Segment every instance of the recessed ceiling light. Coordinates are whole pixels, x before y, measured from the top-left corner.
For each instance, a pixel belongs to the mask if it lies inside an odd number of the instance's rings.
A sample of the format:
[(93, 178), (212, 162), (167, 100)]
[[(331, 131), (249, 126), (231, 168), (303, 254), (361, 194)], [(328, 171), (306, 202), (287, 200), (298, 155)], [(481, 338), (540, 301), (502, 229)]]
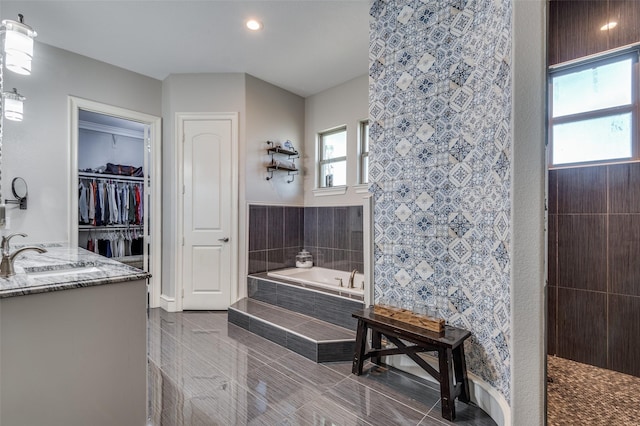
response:
[(249, 30), (256, 31), (262, 29), (262, 23), (254, 19), (250, 19), (246, 21), (246, 26)]
[(604, 25), (599, 29), (602, 31), (604, 31), (615, 28), (617, 26), (617, 22), (613, 21), (610, 22)]

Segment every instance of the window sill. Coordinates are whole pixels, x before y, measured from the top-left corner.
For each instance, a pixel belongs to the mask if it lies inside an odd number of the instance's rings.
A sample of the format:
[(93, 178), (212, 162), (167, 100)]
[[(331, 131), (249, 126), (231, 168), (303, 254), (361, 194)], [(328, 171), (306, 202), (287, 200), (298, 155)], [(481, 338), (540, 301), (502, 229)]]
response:
[(346, 193), (348, 186), (344, 185), (345, 186), (339, 186), (320, 188), (313, 189), (312, 192), (316, 197), (325, 196), (343, 195)]
[(358, 184), (353, 186), (355, 193), (361, 194), (364, 193), (368, 193), (369, 184)]

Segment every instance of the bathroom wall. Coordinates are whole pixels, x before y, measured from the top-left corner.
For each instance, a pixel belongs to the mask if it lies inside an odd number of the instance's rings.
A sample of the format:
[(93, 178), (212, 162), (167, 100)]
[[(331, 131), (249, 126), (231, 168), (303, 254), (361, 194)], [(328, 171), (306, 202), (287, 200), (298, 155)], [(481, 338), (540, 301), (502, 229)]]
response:
[(632, 342), (640, 341), (640, 242), (640, 162), (614, 165), (549, 170), (549, 233), (548, 350), (549, 354), (634, 375), (640, 377), (640, 346)]
[(245, 75), (240, 73), (228, 73), (226, 74), (183, 74), (171, 75), (162, 82), (163, 152), (163, 263), (162, 295), (172, 299), (175, 293), (176, 281), (182, 277), (176, 277), (175, 266), (178, 245), (177, 241), (178, 233), (177, 213), (179, 208), (179, 198), (177, 161), (178, 149), (182, 149), (176, 142), (176, 113), (201, 112), (239, 112), (239, 144), (240, 161), (242, 165), (246, 122), (245, 87)]
[[(448, 323), (471, 330), (473, 334), (466, 347), (468, 369), (495, 389), (509, 402), (511, 395), (511, 262), (512, 252), (511, 229), (513, 217), (511, 209), (512, 149), (512, 2), (464, 2), (376, 1), (371, 6), (370, 78), (371, 160), (371, 191), (374, 195), (375, 257), (375, 297), (399, 305), (413, 306), (434, 303)], [(541, 173), (534, 182), (540, 183), (537, 194), (542, 190)], [(542, 218), (534, 214), (531, 219)]]
[[(301, 140), (303, 136), (304, 117), (303, 113), (304, 103), (301, 97), (246, 74), (238, 73), (224, 74), (181, 74), (169, 76), (163, 83), (163, 115), (164, 119), (163, 154), (163, 170), (170, 182), (177, 182), (176, 150), (180, 148), (175, 142), (175, 113), (180, 112), (239, 112), (239, 253), (247, 253), (247, 242), (246, 228), (248, 203), (254, 202), (273, 203), (287, 202), (295, 204), (302, 203), (302, 182), (288, 184), (279, 178), (267, 182), (265, 165), (268, 161), (266, 141), (279, 138)], [(178, 231), (176, 227), (177, 203), (165, 203), (164, 207), (163, 264), (163, 294), (173, 298), (176, 280), (174, 266)], [(179, 200), (177, 185), (166, 184), (163, 189), (164, 200)], [(248, 267), (246, 256), (239, 256), (239, 275), (243, 276)], [(238, 290), (241, 298), (246, 288), (241, 284)]]
[(364, 264), (363, 251), (363, 210), (361, 206), (310, 207), (249, 205), (249, 216), (248, 273), (255, 273), (295, 266), (295, 256), (303, 247), (313, 255), (314, 266), (345, 271), (356, 269), (362, 273)]
[[(363, 198), (366, 194), (366, 186), (358, 189), (359, 163), (359, 145), (358, 134), (360, 122), (368, 119), (368, 75), (363, 75), (332, 88), (305, 98), (305, 130), (304, 153), (302, 161), (304, 168), (304, 206), (346, 205), (363, 204)], [(344, 125), (347, 125), (347, 188), (344, 194), (327, 196), (321, 191), (313, 191), (317, 188), (318, 172), (316, 165), (318, 148), (317, 141), (317, 135), (321, 132)]]
[[(2, 149), (2, 198), (11, 196), (11, 180), (17, 176), (23, 176), (29, 187), (29, 205), (27, 211), (9, 207), (10, 228), (2, 233), (25, 232), (30, 236), (20, 241), (69, 241), (69, 205), (70, 189), (69, 180), (71, 167), (69, 149), (69, 117), (68, 96), (71, 95), (156, 116), (161, 116), (161, 81), (41, 43), (36, 38), (31, 76), (24, 76), (4, 71), (5, 88), (16, 87), (27, 99), (24, 106), (24, 122), (3, 121), (5, 125)], [(37, 28), (36, 22), (32, 22), (33, 27)]]

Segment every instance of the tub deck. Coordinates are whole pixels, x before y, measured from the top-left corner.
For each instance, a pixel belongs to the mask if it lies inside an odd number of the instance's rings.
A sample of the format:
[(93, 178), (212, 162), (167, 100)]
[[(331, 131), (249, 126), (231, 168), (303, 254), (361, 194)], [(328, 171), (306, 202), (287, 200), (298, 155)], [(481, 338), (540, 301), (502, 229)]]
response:
[(357, 322), (352, 316), (353, 312), (364, 307), (362, 301), (299, 286), (283, 281), (278, 281), (264, 274), (256, 274), (248, 277), (248, 297), (233, 304), (228, 311), (228, 321), (275, 342), (316, 362), (347, 361), (352, 359), (355, 343)]

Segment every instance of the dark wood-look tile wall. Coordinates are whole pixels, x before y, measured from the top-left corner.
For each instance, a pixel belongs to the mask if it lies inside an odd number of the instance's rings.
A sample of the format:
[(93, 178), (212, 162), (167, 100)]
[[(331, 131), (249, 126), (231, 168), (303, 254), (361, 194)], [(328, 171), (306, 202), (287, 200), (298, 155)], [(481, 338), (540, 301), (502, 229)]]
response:
[(548, 250), (548, 260), (547, 265), (548, 269), (547, 278), (549, 286), (557, 286), (558, 266), (558, 243), (557, 239), (558, 235), (558, 215), (554, 214), (550, 214), (548, 217), (548, 232), (547, 236)]
[(640, 377), (640, 340), (640, 297), (633, 297), (613, 295), (609, 295), (609, 319), (608, 336), (609, 368), (618, 371)]
[[(565, 1), (551, 0), (549, 8), (548, 61), (550, 65), (556, 64), (594, 54), (640, 41), (640, 3), (636, 0), (579, 0)], [(611, 21), (617, 21), (617, 27), (603, 31), (601, 27)]]
[(547, 287), (547, 354), (557, 354), (557, 349), (557, 297), (558, 287)]
[(640, 191), (637, 190), (640, 188), (640, 163), (627, 163), (608, 167), (609, 195), (609, 213), (640, 213)]
[(640, 296), (640, 214), (632, 215), (609, 215), (609, 292), (614, 294)]
[(589, 213), (607, 213), (607, 170), (606, 166), (598, 166), (596, 167), (586, 167), (557, 170), (557, 186), (558, 214), (578, 213), (582, 214)]
[(557, 334), (558, 332), (557, 351), (559, 356), (580, 362), (607, 368), (607, 351), (606, 346), (607, 336), (606, 315), (607, 309), (606, 294), (598, 292), (559, 288), (558, 289)]
[[(550, 202), (553, 196), (553, 188), (557, 185), (557, 214), (550, 210), (548, 228), (548, 353), (586, 363), (640, 376), (637, 365), (638, 353), (625, 348), (626, 340), (638, 342), (638, 318), (640, 314), (640, 223), (640, 162), (574, 169), (556, 169), (549, 172)], [(600, 351), (609, 341), (608, 358)], [(614, 354), (614, 347), (622, 348)]]
[(606, 279), (607, 266), (606, 247), (607, 243), (606, 234), (606, 217), (602, 215), (558, 215), (558, 276), (557, 285), (563, 287), (583, 289), (603, 292), (607, 290)]

